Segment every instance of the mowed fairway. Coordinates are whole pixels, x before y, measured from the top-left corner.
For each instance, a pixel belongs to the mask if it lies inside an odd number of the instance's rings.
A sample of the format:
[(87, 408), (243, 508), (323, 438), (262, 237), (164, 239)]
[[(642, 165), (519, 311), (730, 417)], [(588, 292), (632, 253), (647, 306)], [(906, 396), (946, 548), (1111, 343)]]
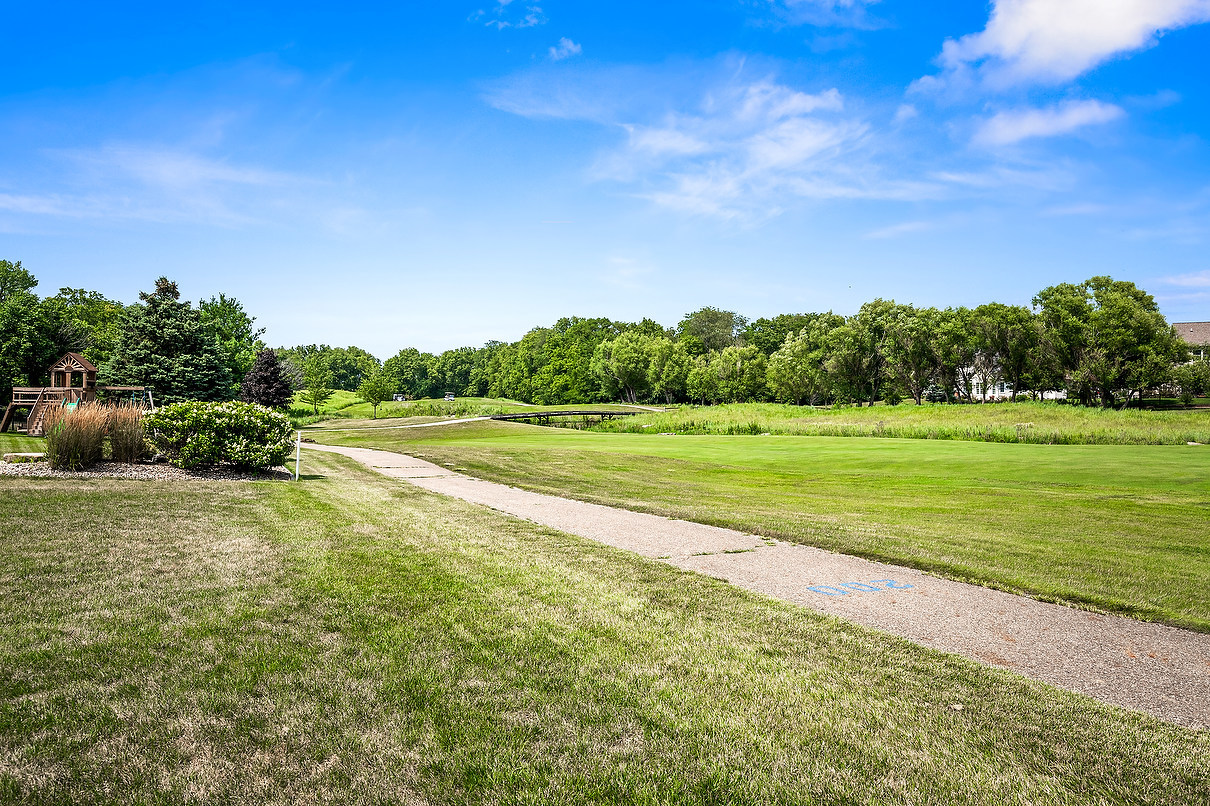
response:
[(1202, 446), (1030, 445), (944, 441), (780, 436), (673, 436), (591, 433), (507, 423), (480, 422), (427, 429), (311, 433), (318, 441), (411, 452), (485, 478), (539, 491), (744, 530), (932, 571), (954, 578), (1200, 630), (1210, 630), (1210, 448)]
[(1191, 804), (1210, 801), (1210, 733), (1182, 729), (653, 562), (381, 478), (340, 457), (307, 454), (308, 473), (300, 483), (0, 480), (4, 549), (0, 556), (0, 802), (545, 803)]

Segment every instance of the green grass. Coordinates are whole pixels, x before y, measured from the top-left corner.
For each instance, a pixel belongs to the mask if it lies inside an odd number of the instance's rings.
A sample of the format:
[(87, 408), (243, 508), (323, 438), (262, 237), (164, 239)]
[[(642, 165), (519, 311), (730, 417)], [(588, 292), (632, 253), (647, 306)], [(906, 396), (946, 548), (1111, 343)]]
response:
[(320, 434), (321, 441), (402, 451), (469, 470), (471, 474), (535, 490), (743, 530), (917, 568), (1010, 591), (1210, 632), (1210, 448), (1201, 446), (1076, 446), (778, 436), (772, 437), (666, 436), (596, 433), (480, 421), (440, 428)]
[(23, 452), (44, 452), (46, 443), (44, 438), (36, 437), (29, 437), (22, 434), (10, 433), (0, 433), (0, 454)]
[(302, 483), (152, 483), (10, 479), (1, 482), (0, 517), (6, 525), (0, 577), (0, 802), (515, 803), (1192, 804), (1210, 801), (1210, 732), (1186, 730), (675, 569), (369, 474), (341, 457), (308, 454), (309, 474)]
[(709, 407), (683, 406), (664, 414), (646, 413), (624, 420), (608, 421), (593, 429), (606, 432), (741, 435), (763, 434), (878, 437), (1044, 444), (1182, 445), (1191, 441), (1210, 444), (1210, 410), (1162, 411), (1136, 410), (1107, 410), (1047, 402), (1023, 402), (974, 405), (913, 405), (830, 408), (817, 408), (771, 404), (735, 404)]

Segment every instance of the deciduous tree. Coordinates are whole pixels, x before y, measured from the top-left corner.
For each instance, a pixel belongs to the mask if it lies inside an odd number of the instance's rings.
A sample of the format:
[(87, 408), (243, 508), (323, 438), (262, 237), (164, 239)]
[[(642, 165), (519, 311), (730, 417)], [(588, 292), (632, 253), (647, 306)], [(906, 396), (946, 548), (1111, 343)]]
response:
[(246, 402), (251, 402), (277, 409), (288, 407), (293, 397), (292, 386), (273, 349), (263, 349), (258, 352), (251, 368), (245, 376), (241, 386), (240, 399)]

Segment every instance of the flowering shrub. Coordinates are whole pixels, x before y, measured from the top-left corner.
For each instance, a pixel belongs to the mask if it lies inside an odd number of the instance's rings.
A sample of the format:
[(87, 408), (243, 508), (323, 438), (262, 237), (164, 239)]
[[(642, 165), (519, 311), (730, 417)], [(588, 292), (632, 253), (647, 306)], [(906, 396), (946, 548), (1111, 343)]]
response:
[(153, 448), (167, 457), (170, 463), (181, 468), (190, 469), (223, 464), (262, 469), (282, 465), (290, 450), (292, 429), (288, 418), (261, 405), (236, 401), (220, 403), (194, 401), (168, 405), (146, 415), (143, 422), (147, 440)]

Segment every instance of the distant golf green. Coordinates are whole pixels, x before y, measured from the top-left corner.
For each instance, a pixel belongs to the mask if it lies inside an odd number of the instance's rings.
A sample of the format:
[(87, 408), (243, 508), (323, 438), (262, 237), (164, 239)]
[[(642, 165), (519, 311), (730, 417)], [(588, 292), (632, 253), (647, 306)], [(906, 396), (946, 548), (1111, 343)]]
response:
[(589, 433), (508, 423), (480, 422), (421, 429), (312, 433), (319, 442), (376, 447), (421, 455), (480, 476), (530, 489), (744, 530), (923, 569), (1008, 590), (1210, 632), (1210, 448), (1199, 446), (1036, 445), (946, 441), (775, 436), (669, 436)]

